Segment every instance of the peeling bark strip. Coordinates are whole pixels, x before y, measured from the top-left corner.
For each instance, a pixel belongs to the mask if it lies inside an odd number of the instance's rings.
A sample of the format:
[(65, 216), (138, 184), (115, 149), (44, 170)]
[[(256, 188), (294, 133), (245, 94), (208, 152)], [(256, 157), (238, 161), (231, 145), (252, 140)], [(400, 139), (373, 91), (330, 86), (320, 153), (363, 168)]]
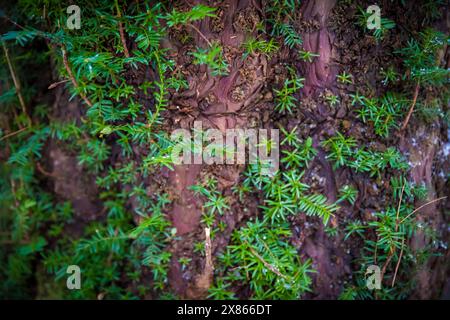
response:
[(328, 88), (334, 83), (337, 72), (336, 68), (332, 67), (331, 63), (333, 54), (333, 43), (334, 37), (329, 31), (327, 27), (328, 19), (336, 2), (335, 0), (314, 0), (310, 1), (306, 1), (303, 7), (303, 21), (308, 21), (313, 20), (319, 23), (319, 29), (313, 32), (302, 35), (305, 52), (306, 50), (319, 55), (312, 63), (305, 63), (305, 86), (303, 91), (306, 96), (313, 94), (317, 90)]
[(205, 264), (202, 273), (195, 278), (194, 285), (189, 286), (188, 291), (188, 296), (192, 298), (200, 298), (204, 297), (207, 293), (213, 281), (213, 276), (214, 268), (212, 260), (212, 249), (210, 233), (210, 228), (204, 228), (205, 234)]
[[(335, 0), (312, 0), (305, 2), (302, 8), (302, 21), (311, 22), (318, 26), (317, 30), (302, 34), (304, 50), (320, 55), (311, 62), (303, 63), (305, 84), (302, 93), (304, 97), (317, 98), (320, 93), (327, 89), (335, 88), (338, 69), (332, 62), (337, 54), (334, 42), (335, 36), (327, 27), (329, 18), (336, 4)], [(313, 275), (314, 283), (314, 293), (306, 296), (317, 299), (334, 299), (340, 294), (341, 288), (336, 284), (344, 277), (349, 261), (345, 253), (340, 246), (342, 239), (339, 239), (335, 242), (326, 235), (322, 225), (318, 230), (306, 240), (302, 252), (313, 259), (313, 265), (318, 273)], [(322, 168), (322, 174), (326, 179), (325, 192), (330, 201), (335, 201), (337, 192), (335, 176), (331, 164), (327, 161), (325, 152), (319, 147), (319, 137), (326, 128), (320, 124), (313, 136), (314, 144), (319, 151), (317, 160)], [(337, 225), (336, 221), (332, 218), (331, 225)], [(323, 106), (319, 105), (319, 111)]]

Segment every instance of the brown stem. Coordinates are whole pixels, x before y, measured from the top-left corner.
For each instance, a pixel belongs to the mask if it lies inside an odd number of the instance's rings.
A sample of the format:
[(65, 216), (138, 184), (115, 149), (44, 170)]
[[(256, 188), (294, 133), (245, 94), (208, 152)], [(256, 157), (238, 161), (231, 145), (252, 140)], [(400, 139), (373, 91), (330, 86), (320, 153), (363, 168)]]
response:
[(286, 280), (288, 280), (288, 277), (283, 274), (275, 267), (266, 261), (264, 259), (261, 255), (247, 243), (252, 254), (261, 261), (264, 265), (266, 267), (271, 271), (277, 275), (281, 277)]
[(403, 237), (402, 241), (402, 245), (400, 254), (399, 259), (396, 265), (396, 266), (392, 283), (392, 287), (394, 287), (396, 278), (400, 264), (402, 257), (404, 249), (404, 243), (405, 239)]
[(126, 43), (125, 33), (124, 30), (121, 20), (122, 17), (120, 9), (118, 3), (118, 1), (116, 0), (117, 18), (118, 18), (119, 32), (122, 44), (124, 49), (124, 53), (127, 58), (131, 57), (130, 56)]
[(50, 84), (48, 88), (49, 90), (54, 88), (63, 83), (70, 81), (71, 80), (66, 80), (68, 79), (64, 80), (63, 80)]
[(31, 126), (32, 122), (26, 110), (25, 100), (24, 99), (22, 95), (20, 82), (15, 72), (9, 56), (8, 48), (7, 48), (5, 43), (3, 42), (2, 44), (7, 62), (14, 85), (16, 89), (16, 91), (22, 110), (22, 112), (26, 115), (28, 122), (29, 126)]
[[(383, 279), (384, 275), (389, 264), (392, 258), (395, 253), (396, 249), (394, 245), (389, 249), (391, 249), (389, 254), (388, 258), (383, 266), (381, 274), (381, 279)], [(396, 220), (395, 231), (396, 233), (398, 231), (399, 223), (399, 215), (402, 199), (405, 187), (406, 184), (403, 184), (402, 189), (400, 195), (396, 216)], [(404, 239), (402, 236), (402, 251), (403, 249)]]
[(207, 42), (208, 46), (210, 46), (211, 48), (212, 44), (211, 43), (201, 31), (196, 27), (192, 24), (189, 23), (188, 26), (189, 26), (193, 29)]
[(394, 254), (395, 250), (391, 249), (391, 251), (385, 263), (382, 268), (381, 273), (381, 281), (383, 280), (384, 276), (385, 273), (387, 268), (390, 263), (390, 261), (391, 261)]
[[(72, 83), (76, 89), (79, 89), (79, 86), (73, 74), (69, 64), (66, 51), (64, 47), (62, 47), (63, 65), (64, 63), (65, 68), (68, 73), (70, 80), (71, 78)], [(91, 102), (81, 90), (80, 91), (79, 93), (81, 97), (85, 102), (88, 106), (92, 107), (93, 104)]]
[(415, 90), (412, 104), (405, 119), (403, 124), (401, 128), (401, 132), (405, 130), (407, 126), (411, 116), (414, 110), (415, 105), (418, 97), (420, 85), (417, 83)]
[(30, 127), (26, 127), (22, 128), (14, 132), (12, 132), (0, 138), (0, 142), (1, 141), (17, 134), (29, 128)]
[(213, 272), (214, 268), (212, 260), (212, 249), (210, 233), (210, 228), (205, 228), (205, 254), (206, 258), (205, 267), (205, 273), (211, 274)]
[(58, 178), (56, 174), (52, 173), (49, 172), (44, 169), (39, 162), (36, 162), (36, 167), (40, 173), (44, 174), (43, 175), (55, 178)]
[(413, 211), (409, 214), (403, 219), (402, 220), (400, 223), (402, 223), (408, 218), (416, 212), (418, 211), (424, 207), (435, 202), (442, 200), (448, 197), (445, 196), (444, 197), (438, 198), (426, 203)]

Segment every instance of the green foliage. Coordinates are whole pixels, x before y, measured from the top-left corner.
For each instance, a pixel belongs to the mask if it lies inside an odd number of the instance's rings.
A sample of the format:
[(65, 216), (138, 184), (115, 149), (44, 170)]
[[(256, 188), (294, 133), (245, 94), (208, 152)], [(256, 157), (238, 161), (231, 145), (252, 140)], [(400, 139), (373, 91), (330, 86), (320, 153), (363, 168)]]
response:
[[(79, 265), (83, 271), (82, 289), (73, 291), (60, 290), (61, 298), (97, 298), (98, 294), (109, 299), (134, 299), (150, 293), (157, 297), (167, 284), (167, 271), (171, 255), (165, 247), (175, 234), (162, 211), (169, 201), (166, 195), (147, 195), (145, 185), (137, 180), (138, 176), (145, 178), (159, 165), (172, 166), (168, 155), (172, 147), (167, 136), (161, 129), (162, 113), (167, 108), (169, 91), (187, 87), (186, 81), (174, 69), (174, 63), (160, 45), (161, 39), (167, 35), (168, 28), (214, 16), (215, 9), (200, 5), (187, 12), (167, 12), (162, 3), (138, 6), (131, 4), (122, 12), (126, 19), (118, 18), (116, 3), (102, 0), (95, 4), (78, 3), (83, 9), (82, 28), (76, 32), (61, 28), (67, 19), (65, 8), (52, 1), (46, 7), (48, 20), (30, 24), (42, 27), (43, 31), (28, 27), (19, 31), (13, 30), (2, 36), (2, 44), (16, 43), (27, 48), (36, 57), (44, 57), (43, 65), (51, 54), (55, 59), (60, 78), (72, 80), (66, 83), (73, 97), (78, 96), (86, 103), (86, 111), (80, 120), (57, 121), (52, 118), (52, 106), (42, 105), (34, 110), (32, 124), (28, 124), (27, 116), (14, 98), (15, 92), (3, 93), (0, 98), (8, 107), (4, 114), (11, 125), (9, 131), (19, 133), (0, 143), (10, 150), (8, 161), (1, 163), (0, 177), (1, 181), (0, 198), (5, 205), (0, 214), (1, 230), (9, 244), (1, 253), (1, 279), (9, 279), (1, 284), (1, 296), (16, 297), (34, 297), (27, 289), (29, 281), (33, 281), (35, 266), (49, 271), (37, 280), (52, 284), (61, 289), (65, 288), (66, 266), (73, 264)], [(53, 139), (53, 143), (63, 142), (64, 150), (77, 158), (88, 174), (95, 174), (103, 209), (102, 222), (87, 222), (72, 214), (70, 204), (61, 204), (43, 191), (37, 178), (42, 169), (36, 165), (49, 139)], [(42, 15), (42, 6), (21, 0), (16, 14), (27, 22)], [(130, 82), (126, 72), (150, 67), (156, 76), (139, 85)], [(120, 19), (124, 28), (124, 33), (137, 44), (126, 58), (118, 27)], [(145, 287), (139, 285), (144, 267), (153, 273), (152, 285)], [(8, 70), (1, 67), (1, 73), (11, 88), (12, 80)], [(12, 58), (19, 66), (18, 71), (27, 66), (26, 61)], [(26, 98), (31, 97), (32, 89), (24, 85), (22, 89)], [(44, 38), (46, 45), (33, 46), (32, 40)], [(131, 215), (140, 215), (141, 223), (136, 227)], [(119, 157), (114, 167), (106, 160)], [(68, 232), (74, 225), (80, 228), (76, 233)], [(133, 197), (133, 213), (129, 205), (129, 197)], [(25, 50), (17, 46), (17, 53)], [(26, 74), (22, 73), (18, 76), (26, 78)], [(36, 82), (32, 80), (23, 84)]]
[(222, 49), (219, 45), (215, 43), (208, 49), (197, 48), (197, 52), (193, 52), (192, 54), (195, 58), (193, 62), (195, 64), (204, 64), (208, 66), (211, 70), (212, 75), (217, 76), (222, 76), (228, 74), (228, 65), (223, 57), (222, 53)]
[(331, 107), (333, 107), (338, 104), (339, 104), (340, 100), (338, 96), (331, 93), (326, 95), (325, 96), (325, 100), (329, 103)]
[(317, 151), (313, 148), (312, 144), (312, 140), (309, 136), (304, 143), (300, 143), (296, 141), (293, 147), (295, 148), (282, 150), (282, 154), (281, 163), (285, 164), (286, 168), (294, 168), (305, 166), (308, 164), (317, 153)]
[[(425, 31), (419, 33), (419, 40), (413, 39), (409, 41), (406, 47), (398, 51), (404, 58), (404, 64), (410, 71), (409, 78), (413, 81), (424, 84), (439, 86), (448, 83), (449, 75), (450, 70), (439, 67), (439, 61), (436, 59), (438, 50), (444, 47), (448, 39), (445, 35), (432, 29), (426, 29)], [(407, 76), (405, 73), (405, 79)]]
[[(361, 272), (357, 274), (356, 286), (349, 287), (342, 293), (342, 298), (350, 299), (369, 299), (374, 298), (374, 293), (368, 290), (365, 283), (364, 272), (369, 265), (375, 265), (386, 269), (383, 280), (390, 284), (382, 286), (376, 293), (377, 298), (388, 299), (404, 299), (413, 284), (412, 276), (426, 260), (420, 260), (421, 255), (432, 256), (434, 250), (431, 246), (424, 248), (423, 252), (413, 250), (410, 246), (410, 239), (420, 230), (427, 238), (435, 239), (435, 235), (430, 226), (419, 221), (411, 214), (413, 210), (413, 204), (416, 198), (415, 194), (423, 198), (425, 189), (419, 187), (415, 193), (415, 188), (408, 183), (404, 177), (396, 178), (392, 177), (391, 182), (393, 197), (398, 203), (394, 203), (382, 211), (374, 213), (374, 219), (364, 223), (358, 220), (351, 221), (346, 227), (345, 241), (356, 236), (363, 238), (364, 246), (356, 263), (362, 264)], [(397, 282), (392, 286), (394, 273), (397, 277)], [(408, 281), (403, 282), (399, 281), (405, 274)]]
[(205, 199), (203, 208), (205, 209), (202, 216), (201, 222), (207, 226), (207, 227), (211, 227), (217, 224), (221, 228), (220, 221), (216, 221), (216, 213), (222, 216), (228, 211), (230, 210), (229, 199), (222, 194), (217, 188), (217, 180), (214, 178), (209, 178), (201, 183), (194, 185), (190, 187), (196, 195), (201, 195)]
[(345, 84), (351, 84), (353, 83), (352, 78), (353, 78), (352, 75), (348, 74), (345, 71), (341, 74), (337, 75), (337, 79), (340, 83)]
[(356, 149), (356, 140), (353, 138), (347, 138), (338, 132), (336, 136), (330, 138), (322, 143), (324, 147), (329, 150), (328, 158), (334, 162), (334, 167), (337, 168), (343, 166), (347, 166), (353, 169), (357, 172), (365, 172), (370, 173), (370, 176), (379, 176), (389, 167), (394, 170), (404, 171), (409, 167), (402, 155), (394, 148), (392, 146), (381, 152), (372, 150), (365, 150), (364, 148)]
[(353, 205), (355, 203), (358, 193), (358, 191), (352, 187), (348, 185), (346, 185), (339, 189), (339, 198), (337, 202), (347, 201), (351, 204)]
[(173, 9), (171, 13), (166, 15), (165, 19), (167, 19), (167, 26), (171, 27), (182, 24), (186, 24), (195, 21), (203, 19), (207, 17), (215, 17), (215, 14), (216, 8), (209, 7), (201, 4), (195, 6), (190, 10), (186, 12), (180, 12), (174, 9)]
[(304, 43), (303, 42), (301, 38), (292, 25), (284, 23), (278, 24), (280, 23), (278, 23), (274, 25), (272, 35), (277, 36), (283, 36), (285, 45), (292, 49), (292, 48), (300, 46)]
[(382, 81), (383, 85), (387, 86), (387, 85), (391, 83), (396, 83), (394, 82), (398, 81), (399, 75), (394, 69), (391, 65), (387, 70), (382, 69), (380, 72), (380, 73), (384, 78)]
[(313, 62), (313, 61), (315, 57), (319, 57), (321, 55), (313, 53), (309, 51), (299, 51), (299, 55), (301, 60), (305, 61), (310, 63)]
[(286, 241), (291, 236), (291, 232), (287, 224), (278, 224), (269, 226), (263, 221), (256, 220), (252, 222), (248, 222), (246, 226), (234, 232), (232, 243), (222, 255), (220, 259), (224, 268), (222, 277), (218, 277), (215, 284), (210, 290), (210, 297), (219, 298), (230, 298), (235, 296), (228, 289), (231, 283), (238, 285), (247, 282), (246, 278), (250, 276), (249, 283), (253, 299), (299, 299), (303, 293), (310, 290), (311, 282), (309, 275), (311, 271), (311, 260), (301, 261), (296, 249)]
[(291, 79), (287, 79), (285, 80), (282, 88), (278, 90), (279, 89), (274, 89), (275, 97), (275, 109), (278, 111), (283, 113), (287, 111), (291, 114), (296, 106), (297, 99), (293, 96), (299, 89), (303, 87), (304, 78), (299, 78), (295, 76)]
[(388, 137), (391, 131), (392, 130), (398, 128), (398, 123), (399, 119), (402, 119), (409, 105), (409, 100), (398, 94), (388, 92), (387, 94), (379, 98), (367, 98), (356, 93), (355, 95), (351, 95), (353, 99), (352, 104), (354, 106), (358, 106), (357, 114), (364, 122), (373, 124), (374, 130), (376, 134), (382, 137)]
[(279, 50), (279, 47), (275, 40), (272, 37), (269, 41), (263, 40), (258, 40), (254, 38), (249, 38), (242, 45), (245, 50), (244, 58), (250, 54), (257, 53), (263, 54), (269, 57), (270, 57), (276, 52)]
[(258, 166), (252, 165), (248, 167), (243, 185), (253, 187), (263, 191), (265, 196), (263, 208), (264, 218), (272, 223), (281, 223), (286, 220), (288, 216), (303, 213), (310, 216), (319, 216), (325, 225), (333, 214), (339, 207), (335, 204), (329, 204), (327, 198), (320, 194), (306, 194), (309, 188), (309, 186), (301, 181), (304, 173), (300, 168), (307, 167), (309, 162), (314, 158), (317, 152), (312, 145), (312, 139), (308, 138), (302, 144), (296, 136), (295, 128), (290, 132), (282, 130), (287, 137), (280, 143), (289, 147), (281, 151), (284, 155), (281, 161), (285, 168), (282, 173), (279, 170), (276, 175), (270, 178), (260, 174)]
[[(216, 9), (200, 4), (184, 12), (172, 8), (170, 3), (128, 3), (120, 8), (117, 2), (100, 0), (94, 5), (81, 0), (83, 27), (79, 30), (65, 29), (66, 7), (55, 1), (46, 2), (44, 20), (41, 2), (20, 0), (13, 13), (20, 23), (1, 37), (2, 46), (10, 48), (14, 67), (22, 81), (26, 108), (21, 108), (10, 72), (5, 62), (0, 67), (2, 113), (0, 135), (0, 147), (5, 151), (0, 166), (0, 280), (0, 296), (11, 298), (41, 298), (30, 284), (55, 286), (55, 298), (100, 299), (174, 298), (167, 288), (169, 266), (172, 256), (168, 246), (176, 239), (176, 231), (165, 216), (173, 197), (149, 189), (159, 167), (174, 168), (169, 156), (173, 146), (166, 132), (163, 117), (168, 108), (170, 94), (189, 88), (187, 81), (161, 42), (173, 31), (184, 31), (183, 26), (195, 30), (194, 22), (215, 17)], [(312, 261), (300, 259), (301, 253), (291, 242), (293, 235), (289, 221), (297, 215), (304, 214), (322, 222), (329, 237), (337, 236), (342, 230), (326, 225), (346, 201), (353, 206), (358, 196), (357, 190), (347, 185), (340, 187), (337, 203), (332, 203), (313, 185), (309, 186), (305, 178), (317, 153), (312, 139), (294, 129), (282, 129), (280, 170), (272, 176), (262, 174), (262, 163), (248, 166), (242, 182), (232, 187), (241, 205), (246, 205), (246, 196), (261, 197), (259, 216), (233, 232), (231, 244), (218, 256), (214, 284), (209, 291), (209, 297), (215, 299), (234, 299), (245, 291), (252, 299), (297, 299), (311, 289)], [(322, 143), (335, 169), (344, 166), (356, 173), (367, 173), (367, 177), (391, 182), (385, 198), (394, 202), (379, 207), (368, 221), (349, 220), (343, 231), (345, 241), (357, 239), (365, 244), (356, 263), (362, 266), (355, 283), (347, 285), (340, 299), (375, 298), (365, 287), (364, 276), (365, 266), (388, 263), (384, 281), (390, 284), (396, 265), (400, 265), (397, 286), (377, 292), (377, 298), (404, 298), (412, 284), (407, 280), (432, 255), (437, 238), (429, 222), (417, 221), (413, 211), (414, 201), (427, 199), (428, 192), (424, 185), (415, 185), (407, 180), (407, 165), (402, 155), (393, 147), (371, 146), (359, 148), (356, 139), (338, 133)], [(405, 73), (392, 67), (381, 71), (384, 86), (398, 85), (401, 72), (406, 83), (440, 87), (443, 98), (417, 100), (416, 112), (430, 121), (442, 115), (449, 70), (439, 67), (438, 54), (448, 40), (445, 35), (427, 29), (397, 53), (404, 59)], [(87, 176), (94, 176), (101, 206), (95, 221), (87, 221), (69, 202), (45, 193), (53, 174), (44, 170), (47, 165), (41, 158), (55, 145), (79, 162)], [(301, 60), (311, 63), (318, 54), (302, 50), (302, 40), (295, 28), (300, 1), (295, 0), (277, 0), (264, 3), (265, 19), (257, 27), (258, 35), (243, 42), (244, 55), (261, 54), (272, 58), (282, 45), (297, 51)], [(358, 117), (373, 127), (375, 134), (382, 138), (389, 137), (411, 103), (409, 91), (367, 98), (356, 93), (352, 96)], [(38, 81), (26, 72), (49, 64), (50, 57), (56, 72), (70, 92), (72, 100), (77, 97), (86, 105), (78, 119), (55, 119), (60, 111), (47, 104), (31, 85)], [(235, 204), (213, 177), (191, 188), (205, 202), (201, 223), (212, 228), (211, 237), (227, 229), (227, 218)], [(274, 90), (275, 110), (285, 115), (293, 113), (298, 101), (296, 95), (304, 83), (295, 70), (288, 68), (288, 78)], [(192, 55), (194, 64), (206, 65), (213, 76), (227, 75), (229, 66), (219, 43), (213, 43), (206, 49), (198, 48)], [(79, 265), (83, 272), (82, 290), (65, 291), (66, 267), (72, 264)], [(408, 243), (419, 229), (432, 245), (421, 250), (413, 250)], [(383, 16), (381, 29), (372, 31), (378, 42), (396, 24)], [(427, 19), (439, 15), (439, 1), (426, 1)], [(340, 84), (352, 84), (352, 76), (344, 72), (337, 77)], [(329, 93), (324, 98), (332, 107), (340, 103), (339, 97)], [(120, 21), (130, 50), (128, 57), (118, 27)], [(145, 71), (151, 77), (137, 85), (134, 76)], [(191, 257), (183, 256), (178, 260), (184, 271), (191, 263)], [(193, 251), (204, 256), (204, 242), (195, 242)], [(116, 12), (122, 8), (122, 19)], [(37, 58), (31, 64), (29, 56)]]
[(314, 194), (308, 196), (302, 197), (299, 202), (299, 210), (304, 211), (307, 215), (314, 216), (318, 216), (322, 219), (324, 224), (326, 225), (333, 214), (333, 212), (337, 211), (339, 207), (335, 204), (327, 204), (327, 198), (321, 194)]
[(272, 28), (271, 35), (274, 36), (281, 36), (284, 40), (284, 44), (290, 48), (299, 47), (302, 45), (302, 40), (300, 36), (293, 27), (291, 23), (293, 19), (292, 15), (295, 11), (296, 7), (300, 2), (297, 0), (276, 0), (269, 3), (266, 7), (266, 11), (268, 16), (267, 21), (271, 24)]

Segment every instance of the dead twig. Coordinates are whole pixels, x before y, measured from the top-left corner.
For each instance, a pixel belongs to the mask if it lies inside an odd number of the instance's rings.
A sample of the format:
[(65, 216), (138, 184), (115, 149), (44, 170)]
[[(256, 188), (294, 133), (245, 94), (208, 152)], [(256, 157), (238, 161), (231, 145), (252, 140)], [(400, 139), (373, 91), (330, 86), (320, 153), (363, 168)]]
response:
[(214, 268), (212, 260), (212, 249), (210, 233), (210, 228), (205, 228), (205, 254), (206, 258), (205, 265), (202, 272), (196, 277), (194, 283), (188, 290), (192, 296), (199, 298), (203, 297), (207, 292), (210, 287), (213, 280)]
[(442, 200), (448, 197), (445, 196), (444, 197), (438, 198), (431, 201), (427, 203), (426, 203), (413, 211), (409, 214), (403, 219), (402, 220), (400, 223), (402, 223), (408, 218), (416, 212), (423, 208), (424, 207), (435, 202)]
[(12, 132), (0, 138), (0, 141), (4, 140), (19, 133), (24, 131), (25, 130), (29, 128), (30, 127), (26, 127), (22, 128), (14, 132)]
[[(402, 190), (400, 195), (400, 199), (397, 211), (397, 214), (395, 230), (397, 233), (399, 225), (403, 223), (406, 219), (424, 207), (430, 204), (441, 200), (447, 198), (446, 196), (436, 199), (433, 200), (427, 203), (426, 203), (413, 211), (400, 221), (399, 220), (399, 216), (400, 206), (405, 185), (403, 185)], [(390, 252), (388, 258), (383, 266), (381, 273), (381, 279), (383, 279), (383, 277), (388, 266), (394, 255), (396, 250), (395, 246), (393, 247), (392, 247)], [(402, 238), (402, 244), (399, 259), (396, 266), (394, 275), (392, 283), (392, 286), (394, 286), (396, 277), (402, 257), (403, 253), (405, 238)]]
[(205, 268), (205, 273), (213, 273), (211, 272), (215, 269), (214, 268), (212, 260), (212, 249), (210, 233), (210, 228), (205, 228), (205, 253), (206, 257)]
[(398, 260), (396, 266), (394, 274), (392, 283), (392, 287), (394, 287), (396, 278), (400, 264), (403, 254), (404, 248), (404, 244), (405, 240), (403, 237), (402, 242), (402, 243), (400, 255)]
[(44, 174), (43, 175), (55, 178), (58, 178), (56, 174), (46, 171), (39, 162), (36, 162), (36, 167), (40, 173)]
[[(399, 199), (396, 215), (396, 219), (395, 232), (399, 231), (398, 230), (399, 224), (399, 216), (402, 199), (405, 187), (406, 184), (403, 184)], [(385, 272), (396, 250), (395, 246), (392, 246), (389, 254), (388, 258), (382, 268), (381, 275), (381, 279), (383, 279)], [(403, 247), (404, 239), (404, 238), (402, 238), (402, 245)]]
[[(74, 76), (70, 67), (69, 62), (67, 57), (67, 53), (64, 47), (62, 47), (63, 65), (64, 63), (65, 68), (68, 73), (69, 77), (72, 82), (72, 83), (76, 89), (79, 89), (79, 86)], [(85, 102), (88, 106), (92, 107), (93, 105), (91, 102), (81, 90), (78, 91), (80, 91), (79, 93), (81, 97)]]
[(25, 101), (22, 94), (21, 89), (21, 85), (19, 80), (14, 70), (12, 63), (10, 59), (8, 48), (4, 42), (2, 42), (3, 47), (6, 59), (12, 79), (16, 90), (16, 93), (18, 97), (20, 105), (21, 105), (22, 111), (26, 116), (28, 121), (29, 126), (31, 126), (32, 122), (27, 112), (26, 107)]
[(405, 130), (407, 126), (411, 116), (414, 110), (415, 105), (417, 101), (418, 96), (420, 87), (420, 85), (421, 84), (417, 83), (414, 94), (413, 101), (407, 115), (401, 128), (401, 132)]
[(283, 274), (275, 267), (266, 261), (265, 261), (263, 257), (259, 255), (260, 254), (247, 243), (252, 254), (257, 258), (271, 271), (277, 275), (281, 277), (286, 280), (289, 280), (288, 277)]
[(115, 1), (117, 12), (118, 24), (119, 28), (119, 32), (122, 44), (124, 49), (124, 53), (126, 58), (129, 58), (130, 56), (126, 43), (125, 33), (121, 19), (122, 17), (120, 9), (118, 3), (118, 1), (117, 0)]
[(49, 90), (54, 88), (63, 83), (70, 81), (69, 79), (65, 79), (67, 80), (63, 80), (56, 82), (55, 82), (49, 85), (47, 89), (49, 89)]
[(212, 47), (212, 44), (211, 43), (206, 37), (197, 27), (192, 24), (188, 23), (188, 26), (195, 30), (207, 43), (209, 47)]

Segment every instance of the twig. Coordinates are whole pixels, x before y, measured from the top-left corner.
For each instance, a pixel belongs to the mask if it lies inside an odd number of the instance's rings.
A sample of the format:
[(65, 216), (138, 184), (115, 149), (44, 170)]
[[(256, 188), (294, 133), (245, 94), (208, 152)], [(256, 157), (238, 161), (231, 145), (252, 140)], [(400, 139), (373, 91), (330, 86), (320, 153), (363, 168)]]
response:
[(441, 200), (447, 198), (445, 195), (444, 197), (443, 197), (436, 199), (433, 200), (427, 203), (426, 203), (413, 211), (404, 218), (400, 223), (402, 223), (408, 218), (416, 212), (423, 208), (424, 207), (428, 205)]
[(41, 172), (44, 175), (55, 178), (59, 178), (58, 177), (55, 173), (51, 173), (47, 171), (43, 168), (39, 162), (36, 162), (36, 167), (40, 173)]
[(30, 127), (26, 127), (22, 128), (14, 132), (12, 132), (0, 138), (0, 142), (1, 141), (17, 134), (29, 128)]
[[(396, 219), (395, 232), (399, 231), (398, 230), (398, 227), (401, 222), (399, 224), (399, 214), (402, 201), (403, 194), (405, 187), (406, 184), (404, 182), (400, 195), (398, 205), (396, 215)], [(381, 279), (383, 279), (384, 275), (389, 264), (396, 250), (395, 246), (393, 246), (390, 248), (390, 252), (388, 257), (385, 263), (382, 268), (381, 275)], [(402, 247), (404, 242), (404, 237), (402, 237)]]
[(402, 187), (402, 189), (400, 195), (397, 211), (396, 216), (396, 225), (395, 229), (396, 233), (398, 231), (399, 221), (399, 216), (401, 204), (404, 191), (406, 184), (405, 182)]
[(122, 44), (124, 49), (124, 53), (127, 58), (131, 57), (130, 56), (126, 43), (125, 35), (123, 26), (121, 20), (122, 17), (120, 9), (118, 3), (118, 1), (116, 0), (115, 2), (117, 11), (117, 15), (119, 28), (119, 32)]
[(409, 110), (407, 115), (401, 128), (401, 132), (405, 130), (407, 126), (411, 116), (414, 110), (415, 105), (418, 97), (420, 85), (417, 82), (415, 89), (413, 100), (412, 104)]
[(16, 91), (22, 110), (22, 111), (26, 116), (30, 127), (32, 123), (31, 119), (27, 113), (26, 108), (25, 101), (22, 95), (21, 90), (21, 85), (19, 80), (15, 73), (15, 72), (10, 59), (8, 49), (5, 43), (2, 41), (4, 43), (2, 43), (5, 55), (10, 72)]
[[(430, 204), (448, 197), (440, 197), (442, 198), (435, 199), (423, 205), (416, 209), (399, 222), (398, 221), (398, 217), (400, 208), (400, 204), (399, 204), (397, 212), (396, 226), (395, 228), (396, 232), (397, 232), (399, 224), (401, 224), (409, 217), (413, 214), (418, 211), (422, 208)], [(391, 250), (389, 254), (388, 258), (383, 266), (381, 273), (381, 279), (383, 279), (384, 274), (396, 250), (395, 249), (395, 245)], [(398, 271), (400, 261), (402, 257), (404, 244), (405, 239), (402, 236), (402, 246), (401, 251), (398, 262), (397, 263), (393, 280), (392, 285), (393, 286), (395, 282), (395, 278)], [(401, 195), (400, 196), (400, 202), (398, 203), (401, 203), (402, 196), (404, 188), (404, 186), (403, 186)]]
[(56, 82), (55, 82), (49, 85), (47, 89), (49, 89), (49, 90), (54, 88), (63, 83), (70, 81), (69, 79), (65, 79), (67, 80), (63, 80)]
[(205, 228), (205, 253), (206, 259), (204, 267), (202, 272), (198, 275), (195, 278), (193, 286), (187, 290), (192, 290), (192, 293), (199, 297), (203, 296), (207, 292), (210, 287), (213, 280), (214, 270), (212, 259), (212, 250), (210, 232), (210, 228)]
[(396, 266), (394, 274), (392, 283), (392, 287), (394, 287), (396, 278), (400, 264), (403, 255), (404, 245), (405, 240), (403, 237), (402, 242), (402, 243), (400, 255), (397, 263)]
[(257, 258), (271, 271), (277, 275), (281, 277), (286, 280), (289, 280), (288, 277), (287, 277), (281, 273), (278, 269), (270, 264), (266, 261), (265, 261), (263, 257), (259, 255), (257, 251), (254, 249), (246, 242), (248, 244), (249, 248), (253, 255)]
[(205, 228), (205, 253), (206, 257), (205, 268), (205, 272), (208, 273), (213, 273), (211, 272), (215, 269), (214, 268), (212, 261), (212, 249), (210, 233), (210, 228)]
[(211, 43), (201, 31), (196, 27), (192, 24), (188, 23), (188, 27), (189, 26), (195, 30), (203, 39), (207, 42), (208, 46), (212, 47), (212, 44)]
[(390, 263), (390, 261), (391, 261), (395, 251), (395, 249), (391, 249), (391, 251), (385, 263), (382, 268), (381, 273), (381, 278), (380, 276), (381, 282), (383, 278), (387, 268)]
[[(79, 89), (79, 86), (73, 74), (69, 64), (66, 51), (64, 47), (62, 47), (63, 65), (64, 63), (65, 68), (68, 73), (70, 80), (71, 78), (72, 83), (76, 89)], [(92, 107), (93, 105), (91, 102), (81, 90), (78, 91), (80, 91), (79, 93), (81, 97), (85, 102), (88, 106)]]

